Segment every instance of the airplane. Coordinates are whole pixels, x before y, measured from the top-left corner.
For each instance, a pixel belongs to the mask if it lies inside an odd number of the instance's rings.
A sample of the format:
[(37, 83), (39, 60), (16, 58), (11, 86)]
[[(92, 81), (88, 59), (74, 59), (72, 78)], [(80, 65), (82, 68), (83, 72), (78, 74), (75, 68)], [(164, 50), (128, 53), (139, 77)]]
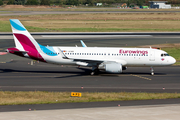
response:
[(24, 57), (40, 61), (47, 63), (50, 63), (60, 65), (75, 65), (79, 66), (92, 67), (92, 70), (91, 75), (99, 74), (97, 73), (101, 70), (103, 70), (109, 73), (122, 73), (122, 71), (128, 69), (126, 68), (131, 66), (136, 67), (150, 67), (151, 75), (154, 75), (154, 72), (153, 67), (160, 66), (166, 66), (174, 64), (176, 61), (173, 57), (169, 56), (168, 53), (162, 50), (150, 48), (131, 48), (119, 47), (121, 48), (115, 47), (117, 48), (111, 47), (87, 47), (81, 40), (81, 42), (83, 46), (81, 47), (77, 47), (55, 46), (44, 46), (39, 44), (31, 35), (22, 24), (18, 19), (10, 19), (10, 22), (16, 47), (10, 48), (7, 49), (7, 52), (23, 57)]

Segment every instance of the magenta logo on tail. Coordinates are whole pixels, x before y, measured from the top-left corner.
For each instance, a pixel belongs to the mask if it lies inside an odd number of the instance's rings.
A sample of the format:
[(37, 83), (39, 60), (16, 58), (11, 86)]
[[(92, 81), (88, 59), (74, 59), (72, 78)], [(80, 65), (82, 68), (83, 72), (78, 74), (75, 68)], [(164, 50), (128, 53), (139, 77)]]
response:
[(39, 53), (34, 45), (28, 37), (22, 34), (20, 34), (14, 33), (15, 38), (16, 37), (23, 47), (26, 52), (27, 50), (27, 54), (30, 55), (28, 56), (34, 59), (39, 60), (45, 62), (45, 61)]

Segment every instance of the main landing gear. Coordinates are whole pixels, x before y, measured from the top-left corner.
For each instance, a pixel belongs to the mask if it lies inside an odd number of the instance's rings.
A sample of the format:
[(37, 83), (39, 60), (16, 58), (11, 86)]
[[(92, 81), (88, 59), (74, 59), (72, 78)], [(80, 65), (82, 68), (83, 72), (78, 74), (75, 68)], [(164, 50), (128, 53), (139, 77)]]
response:
[(99, 69), (96, 67), (92, 67), (92, 71), (91, 74), (92, 76), (99, 73)]
[(153, 67), (150, 67), (151, 74), (153, 77), (154, 73)]

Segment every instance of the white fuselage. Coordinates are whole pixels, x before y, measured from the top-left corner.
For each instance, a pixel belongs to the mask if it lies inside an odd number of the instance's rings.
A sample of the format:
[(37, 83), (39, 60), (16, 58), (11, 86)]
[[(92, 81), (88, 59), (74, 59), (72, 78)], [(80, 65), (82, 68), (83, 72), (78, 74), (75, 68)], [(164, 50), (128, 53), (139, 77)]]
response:
[[(163, 66), (170, 65), (174, 64), (176, 60), (173, 57), (169, 56), (164, 56), (164, 54), (168, 55), (167, 54), (166, 52), (161, 50), (149, 48), (117, 48), (99, 47), (54, 47), (52, 48), (56, 51), (53, 53), (43, 53), (42, 51), (40, 52), (43, 57), (47, 62), (59, 64), (77, 65), (88, 66), (92, 66), (90, 65), (84, 64), (87, 62), (81, 62), (81, 63), (74, 61), (74, 59), (83, 60), (102, 61), (106, 62), (106, 61), (110, 62), (111, 61), (119, 63), (123, 64), (121, 65), (124, 66)], [(63, 59), (58, 50), (59, 48), (64, 54), (66, 56), (71, 59)], [(48, 56), (51, 54), (57, 54), (57, 56)]]

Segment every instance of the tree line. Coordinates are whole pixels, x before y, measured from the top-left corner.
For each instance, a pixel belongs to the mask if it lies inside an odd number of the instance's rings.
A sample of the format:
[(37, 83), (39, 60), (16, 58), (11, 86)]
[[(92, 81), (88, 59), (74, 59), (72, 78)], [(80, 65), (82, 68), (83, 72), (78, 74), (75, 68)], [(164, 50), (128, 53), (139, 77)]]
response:
[[(93, 6), (97, 3), (103, 3), (101, 4), (106, 5), (121, 4), (126, 3), (128, 7), (129, 6), (133, 4), (134, 5), (142, 6), (143, 5), (149, 5), (149, 1), (156, 1), (154, 0), (0, 0), (0, 5), (3, 5), (5, 3), (9, 5), (14, 5), (12, 4), (17, 5), (75, 5), (77, 6), (82, 5), (86, 5), (88, 4), (89, 6)], [(175, 5), (176, 4), (180, 4), (180, 0), (167, 0), (167, 4), (171, 4)], [(163, 0), (157, 0), (160, 1), (165, 1)]]

